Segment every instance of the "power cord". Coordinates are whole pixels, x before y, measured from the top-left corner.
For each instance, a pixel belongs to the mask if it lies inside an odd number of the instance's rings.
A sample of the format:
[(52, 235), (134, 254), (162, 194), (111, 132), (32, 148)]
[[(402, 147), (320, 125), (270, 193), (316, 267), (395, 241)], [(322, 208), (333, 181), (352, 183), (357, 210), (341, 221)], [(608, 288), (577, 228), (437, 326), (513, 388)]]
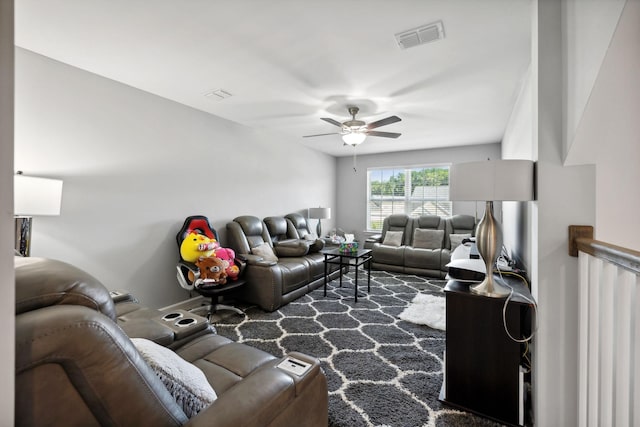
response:
[(522, 358), (524, 362), (522, 365), (525, 369), (524, 373), (526, 374), (531, 372), (531, 362), (528, 355), (529, 355), (529, 343), (527, 342), (523, 344), (525, 344), (525, 348), (522, 355)]
[(509, 271), (501, 271), (498, 267), (497, 269), (502, 284), (510, 289), (510, 292), (504, 303), (502, 312), (503, 322), (503, 326), (505, 331), (511, 340), (520, 343), (528, 343), (536, 333), (538, 328), (537, 303), (533, 300), (521, 294), (518, 294), (533, 307), (534, 313), (534, 329), (528, 337), (520, 339), (513, 337), (508, 328), (506, 320), (506, 312), (509, 301), (513, 298), (514, 290), (504, 279), (502, 275), (512, 275), (522, 280), (524, 284), (528, 287), (528, 282), (524, 277), (517, 273)]

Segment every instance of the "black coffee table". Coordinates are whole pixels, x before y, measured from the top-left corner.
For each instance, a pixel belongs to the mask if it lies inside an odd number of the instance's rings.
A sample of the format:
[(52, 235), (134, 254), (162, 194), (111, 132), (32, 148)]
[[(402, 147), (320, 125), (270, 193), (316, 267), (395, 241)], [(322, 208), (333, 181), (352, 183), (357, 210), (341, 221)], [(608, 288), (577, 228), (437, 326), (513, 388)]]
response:
[(367, 291), (370, 292), (371, 263), (369, 262), (372, 257), (371, 255), (372, 249), (358, 249), (357, 252), (340, 252), (339, 248), (333, 248), (319, 251), (324, 255), (324, 296), (327, 297), (327, 282), (329, 274), (329, 265), (331, 264), (340, 266), (340, 287), (342, 287), (343, 266), (355, 266), (355, 291), (354, 302), (357, 302), (358, 294), (358, 267), (367, 262), (367, 270), (368, 276)]

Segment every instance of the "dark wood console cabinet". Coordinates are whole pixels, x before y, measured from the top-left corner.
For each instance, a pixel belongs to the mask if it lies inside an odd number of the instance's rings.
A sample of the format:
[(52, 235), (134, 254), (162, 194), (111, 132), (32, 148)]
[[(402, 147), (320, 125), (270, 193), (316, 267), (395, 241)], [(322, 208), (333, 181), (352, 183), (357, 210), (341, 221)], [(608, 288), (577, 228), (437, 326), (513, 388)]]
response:
[[(446, 343), (444, 377), (440, 398), (443, 403), (507, 424), (520, 425), (522, 419), (526, 420), (526, 405), (520, 407), (527, 388), (522, 382), (520, 370), (527, 347), (509, 338), (503, 324), (503, 316), (504, 298), (490, 298), (470, 293), (468, 283), (450, 280), (444, 289), (446, 297)], [(532, 300), (529, 290), (520, 280), (506, 280), (517, 291), (507, 305), (506, 320), (510, 334), (518, 340), (530, 335), (532, 308), (523, 296)], [(523, 410), (523, 417), (519, 415)]]

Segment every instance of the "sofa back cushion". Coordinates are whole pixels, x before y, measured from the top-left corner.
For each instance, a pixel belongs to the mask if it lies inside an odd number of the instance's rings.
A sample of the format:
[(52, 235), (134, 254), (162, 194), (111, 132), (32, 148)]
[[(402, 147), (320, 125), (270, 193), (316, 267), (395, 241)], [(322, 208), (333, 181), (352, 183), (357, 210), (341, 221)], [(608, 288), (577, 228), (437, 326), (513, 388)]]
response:
[(414, 229), (418, 228), (433, 229), (445, 229), (444, 225), (443, 218), (439, 216), (435, 215), (423, 215), (413, 219), (414, 224), (413, 225)]
[(74, 266), (58, 260), (38, 257), (14, 257), (16, 292), (15, 290), (16, 314), (55, 305), (82, 305), (102, 313), (112, 320), (116, 320), (116, 313), (113, 301), (107, 288), (93, 276)]
[(263, 219), (265, 225), (273, 243), (280, 241), (286, 240), (297, 237), (292, 234), (293, 229), (289, 229), (288, 223), (286, 219), (283, 217), (270, 216)]
[(401, 245), (409, 245), (411, 238), (411, 234), (412, 220), (408, 215), (404, 214), (392, 214), (384, 219), (383, 223), (383, 227), (381, 235), (382, 237), (382, 241), (384, 242), (387, 232), (392, 231), (398, 232), (402, 232), (402, 240)]
[[(421, 229), (422, 230), (442, 230), (444, 237), (445, 226), (446, 228), (445, 222), (442, 217), (435, 215), (423, 215), (412, 219), (412, 227), (410, 233), (409, 246), (417, 247), (414, 241), (416, 234), (415, 230)], [(426, 244), (423, 237), (423, 242), (419, 243), (422, 245)], [(442, 248), (443, 244), (441, 243), (437, 248)], [(430, 245), (436, 244), (431, 242)]]
[(312, 233), (310, 229), (304, 216), (298, 213), (291, 213), (284, 216), (290, 222), (290, 226), (292, 227), (295, 234), (289, 237), (296, 238), (304, 238)]
[(421, 228), (414, 229), (413, 242), (412, 246), (415, 248), (424, 249), (442, 249), (444, 240), (444, 230), (425, 229)]
[(463, 233), (461, 234), (451, 234), (449, 235), (451, 252), (452, 252), (461, 244), (464, 239), (472, 237), (470, 233)]
[(271, 238), (263, 221), (255, 216), (240, 216), (235, 218), (232, 222), (227, 224), (227, 237), (229, 245), (238, 255), (251, 253), (251, 249), (264, 243), (272, 246)]
[(464, 237), (471, 237), (475, 236), (476, 220), (474, 216), (470, 215), (456, 215), (446, 219), (446, 229), (444, 247), (453, 251), (455, 249), (458, 237), (451, 239), (450, 235), (470, 235)]

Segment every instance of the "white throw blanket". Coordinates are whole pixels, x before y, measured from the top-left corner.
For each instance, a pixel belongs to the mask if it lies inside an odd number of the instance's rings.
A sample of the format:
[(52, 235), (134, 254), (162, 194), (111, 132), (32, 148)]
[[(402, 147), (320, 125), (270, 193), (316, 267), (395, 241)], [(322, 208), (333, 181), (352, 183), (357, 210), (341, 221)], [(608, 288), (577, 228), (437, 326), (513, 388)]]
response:
[(189, 418), (193, 416), (216, 400), (217, 396), (203, 372), (199, 368), (183, 359), (171, 350), (161, 346), (152, 341), (142, 338), (132, 338), (131, 340), (143, 358), (165, 385), (178, 404)]
[(446, 319), (445, 314), (445, 298), (426, 294), (417, 294), (408, 307), (403, 312), (398, 315), (400, 319), (413, 323), (425, 325), (435, 329), (445, 330)]

